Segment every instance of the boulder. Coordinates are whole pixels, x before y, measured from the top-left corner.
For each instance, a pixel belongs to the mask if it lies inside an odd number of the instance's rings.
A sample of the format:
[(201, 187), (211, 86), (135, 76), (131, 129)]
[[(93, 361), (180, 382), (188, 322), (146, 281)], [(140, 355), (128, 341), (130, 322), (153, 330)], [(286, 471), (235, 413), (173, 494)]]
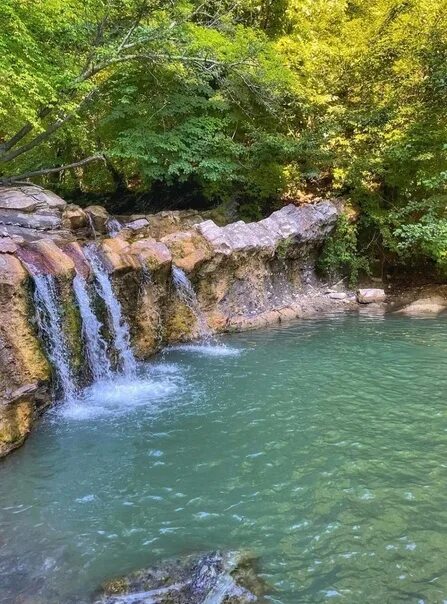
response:
[(168, 561), (156, 567), (139, 571), (130, 575), (110, 581), (104, 585), (96, 604), (123, 604), (131, 602), (142, 604), (204, 604), (212, 602), (214, 604), (248, 604), (260, 600), (265, 592), (265, 584), (256, 574), (254, 557), (240, 552), (217, 552), (201, 555), (195, 555)]
[(200, 223), (195, 227), (211, 245), (215, 253), (230, 255), (236, 252), (270, 250), (272, 254), (281, 243), (320, 243), (330, 233), (334, 226), (338, 215), (335, 206), (329, 202), (322, 202), (315, 205), (307, 204), (299, 207), (289, 205), (274, 213), (269, 217), (256, 223), (245, 223), (241, 221), (220, 227), (210, 220)]
[(103, 234), (107, 234), (107, 225), (110, 219), (110, 215), (104, 207), (97, 205), (93, 205), (85, 208), (85, 212), (89, 219), (91, 224), (96, 232)]
[(84, 228), (88, 225), (88, 218), (86, 213), (78, 206), (74, 204), (69, 204), (64, 211), (62, 217), (64, 226), (71, 230), (76, 230)]
[(343, 300), (347, 299), (348, 296), (347, 293), (343, 292), (330, 292), (328, 295), (329, 298), (335, 300)]
[(130, 253), (130, 246), (126, 241), (120, 238), (106, 238), (101, 243), (101, 249), (103, 258), (107, 267), (110, 272), (128, 271), (134, 269), (140, 270), (141, 266), (137, 259)]
[(158, 240), (170, 234), (189, 229), (204, 220), (196, 210), (181, 210), (179, 211), (165, 211), (155, 214), (146, 216), (149, 223), (149, 234), (153, 237)]
[(356, 294), (357, 300), (360, 304), (367, 304), (384, 302), (386, 299), (386, 295), (384, 289), (371, 288), (366, 289), (359, 289)]
[(175, 265), (188, 273), (191, 272), (213, 256), (213, 251), (210, 245), (206, 239), (198, 233), (193, 231), (181, 232), (166, 236), (160, 240), (170, 251)]
[(0, 224), (22, 227), (30, 229), (43, 230), (51, 230), (60, 228), (62, 224), (62, 212), (66, 206), (66, 202), (52, 192), (33, 186), (0, 188)]

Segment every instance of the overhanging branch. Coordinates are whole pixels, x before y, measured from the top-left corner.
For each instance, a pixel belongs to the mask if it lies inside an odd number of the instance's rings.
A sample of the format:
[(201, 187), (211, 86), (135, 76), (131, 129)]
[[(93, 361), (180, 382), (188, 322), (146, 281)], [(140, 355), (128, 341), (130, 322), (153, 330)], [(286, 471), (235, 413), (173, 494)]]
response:
[(57, 167), (45, 168), (20, 174), (19, 175), (0, 179), (0, 185), (5, 186), (12, 185), (33, 177), (46, 175), (55, 173), (59, 173), (70, 169), (74, 169), (86, 165), (95, 161), (101, 161), (105, 162), (105, 157), (101, 154), (94, 155), (74, 163), (67, 164)]

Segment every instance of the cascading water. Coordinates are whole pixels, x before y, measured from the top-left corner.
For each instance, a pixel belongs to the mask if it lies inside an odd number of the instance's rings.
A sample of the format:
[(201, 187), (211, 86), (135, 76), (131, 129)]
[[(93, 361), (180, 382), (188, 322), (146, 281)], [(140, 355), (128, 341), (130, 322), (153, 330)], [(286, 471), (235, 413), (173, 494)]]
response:
[(200, 338), (206, 340), (211, 340), (212, 335), (205, 318), (200, 308), (196, 294), (192, 285), (189, 279), (183, 270), (173, 265), (172, 268), (172, 280), (177, 294), (179, 298), (192, 312), (196, 319)]
[(131, 375), (135, 373), (136, 369), (136, 362), (131, 348), (129, 328), (123, 317), (121, 306), (114, 292), (111, 280), (102, 262), (95, 245), (89, 245), (84, 248), (85, 255), (89, 261), (95, 278), (95, 286), (97, 292), (104, 302), (108, 311), (112, 326), (114, 338), (114, 344), (119, 356), (123, 372), (127, 375)]
[(35, 287), (34, 294), (39, 330), (43, 340), (47, 346), (48, 354), (55, 371), (57, 380), (57, 384), (60, 388), (64, 399), (69, 400), (75, 397), (76, 392), (76, 388), (70, 365), (70, 360), (69, 349), (63, 329), (63, 317), (58, 298), (55, 278), (51, 275), (33, 275)]
[(107, 354), (107, 346), (101, 334), (103, 326), (96, 316), (91, 304), (87, 283), (83, 277), (79, 274), (74, 278), (73, 285), (74, 290), (81, 316), (83, 333), (88, 361), (91, 373), (95, 381), (107, 379), (111, 377), (111, 366)]

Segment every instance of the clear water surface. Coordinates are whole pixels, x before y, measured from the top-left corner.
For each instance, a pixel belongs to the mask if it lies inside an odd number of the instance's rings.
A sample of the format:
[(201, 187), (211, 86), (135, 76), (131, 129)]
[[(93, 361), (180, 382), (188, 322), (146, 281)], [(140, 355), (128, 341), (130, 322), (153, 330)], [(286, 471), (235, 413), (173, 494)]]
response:
[(224, 340), (225, 348), (188, 346), (171, 349), (140, 369), (140, 379), (93, 386), (79, 402), (61, 406), (47, 414), (24, 448), (0, 463), (0, 602), (5, 603), (86, 603), (102, 580), (154, 563), (169, 556), (218, 548), (248, 548), (260, 556), (261, 570), (271, 587), (270, 601), (280, 604), (313, 603), (332, 601), (351, 603), (439, 603), (447, 600), (447, 320), (343, 316), (231, 336)]

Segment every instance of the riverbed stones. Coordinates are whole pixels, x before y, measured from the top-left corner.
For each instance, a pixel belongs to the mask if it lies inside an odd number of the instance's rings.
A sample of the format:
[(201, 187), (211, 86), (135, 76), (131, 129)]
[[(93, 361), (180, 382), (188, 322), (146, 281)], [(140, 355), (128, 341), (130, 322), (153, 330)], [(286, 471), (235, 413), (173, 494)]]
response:
[(104, 586), (101, 595), (95, 600), (96, 604), (123, 604), (131, 602), (135, 604), (204, 604), (208, 603), (219, 604), (246, 604), (265, 601), (261, 599), (265, 592), (265, 584), (256, 573), (254, 556), (241, 552), (217, 552), (188, 556), (178, 559), (169, 560), (155, 567), (137, 572), (108, 582)]
[(361, 304), (367, 304), (384, 302), (386, 299), (386, 294), (383, 289), (375, 288), (368, 288), (366, 289), (359, 289), (357, 292), (357, 301)]

